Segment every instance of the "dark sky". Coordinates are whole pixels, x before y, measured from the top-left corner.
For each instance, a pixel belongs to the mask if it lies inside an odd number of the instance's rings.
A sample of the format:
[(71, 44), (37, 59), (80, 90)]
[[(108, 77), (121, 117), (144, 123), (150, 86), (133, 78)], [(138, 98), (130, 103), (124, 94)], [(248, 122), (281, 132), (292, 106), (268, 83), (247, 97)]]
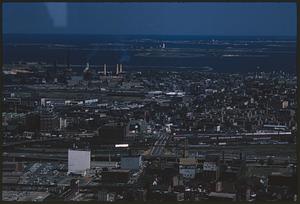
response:
[(231, 35), (239, 36), (244, 35), (249, 36), (253, 35), (260, 36), (296, 36), (296, 3), (4, 3), (3, 8), (3, 29), (4, 33), (58, 33), (95, 34), (146, 34), (169, 35)]

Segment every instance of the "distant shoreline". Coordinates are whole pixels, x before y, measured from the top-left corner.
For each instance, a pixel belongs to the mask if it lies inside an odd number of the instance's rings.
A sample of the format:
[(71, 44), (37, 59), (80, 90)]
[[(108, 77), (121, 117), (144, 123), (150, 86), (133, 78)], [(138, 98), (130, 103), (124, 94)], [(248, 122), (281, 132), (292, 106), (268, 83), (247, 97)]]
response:
[(257, 71), (257, 66), (262, 71), (268, 72), (280, 70), (293, 73), (297, 71), (295, 62), (296, 56), (296, 41), (275, 37), (264, 39), (260, 36), (242, 37), (225, 36), (223, 40), (209, 36), (193, 36), (189, 38), (184, 36), (155, 36), (135, 35), (127, 36), (115, 35), (111, 36), (103, 35), (54, 35), (15, 34), (4, 37), (4, 64), (9, 64), (20, 61), (27, 62), (44, 62), (50, 65), (59, 64), (68, 64), (68, 60), (71, 64), (79, 65), (82, 69), (88, 61), (92, 65), (103, 66), (103, 64), (122, 64), (132, 70), (130, 67), (138, 67), (139, 70), (144, 69), (150, 69), (157, 70), (157, 68), (171, 70), (171, 69), (182, 70), (198, 70), (209, 65), (210, 69), (204, 69), (205, 71), (224, 72), (250, 72)]
[(35, 36), (44, 37), (48, 37), (52, 36), (59, 37), (64, 37), (68, 36), (77, 37), (83, 37), (104, 38), (118, 38), (116, 39), (125, 38), (136, 38), (140, 39), (147, 38), (154, 38), (163, 40), (168, 39), (179, 39), (198, 40), (196, 39), (211, 40), (215, 39), (218, 40), (241, 40), (245, 39), (258, 40), (265, 40), (269, 39), (278, 40), (295, 40), (296, 42), (297, 36), (256, 36), (252, 35), (248, 36), (243, 36), (221, 35), (164, 35), (148, 34), (148, 35), (130, 34), (119, 35), (113, 34), (79, 34), (81, 33), (74, 34), (54, 33), (50, 34), (42, 33), (4, 33), (3, 36), (4, 42), (6, 37), (12, 37), (27, 37), (26, 38), (31, 36), (37, 37)]

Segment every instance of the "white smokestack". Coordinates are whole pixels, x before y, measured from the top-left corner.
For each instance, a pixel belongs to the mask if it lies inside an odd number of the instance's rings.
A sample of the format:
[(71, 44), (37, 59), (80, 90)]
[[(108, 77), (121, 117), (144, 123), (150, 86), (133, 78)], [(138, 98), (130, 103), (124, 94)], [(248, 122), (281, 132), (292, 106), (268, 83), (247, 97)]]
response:
[(106, 77), (107, 72), (106, 68), (106, 64), (104, 64), (104, 71), (103, 72)]
[(120, 67), (119, 72), (122, 73), (123, 72), (122, 69), (122, 64), (120, 64)]
[(116, 71), (117, 76), (119, 73), (119, 64), (117, 64)]

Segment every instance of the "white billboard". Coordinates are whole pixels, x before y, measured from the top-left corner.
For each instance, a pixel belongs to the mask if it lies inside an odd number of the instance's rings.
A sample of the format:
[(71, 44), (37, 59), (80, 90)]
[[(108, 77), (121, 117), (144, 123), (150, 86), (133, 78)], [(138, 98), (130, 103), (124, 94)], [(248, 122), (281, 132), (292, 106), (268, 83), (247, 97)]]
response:
[(91, 151), (81, 150), (73, 150), (69, 149), (68, 152), (68, 173), (84, 174), (87, 169), (90, 169)]
[(129, 144), (117, 144), (115, 145), (116, 149), (118, 146), (120, 148), (129, 147)]

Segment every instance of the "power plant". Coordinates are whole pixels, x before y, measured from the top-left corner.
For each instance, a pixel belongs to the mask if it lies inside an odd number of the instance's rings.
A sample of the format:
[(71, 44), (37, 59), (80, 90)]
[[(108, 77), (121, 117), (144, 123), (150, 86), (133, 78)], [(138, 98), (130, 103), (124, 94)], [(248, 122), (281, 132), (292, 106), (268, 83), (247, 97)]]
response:
[[(124, 73), (123, 70), (123, 65), (121, 64), (116, 64), (116, 68), (115, 75), (118, 75)], [(101, 71), (97, 73), (103, 74), (103, 76), (107, 76), (110, 72), (112, 74), (113, 72), (108, 71), (108, 67), (107, 64), (105, 64), (103, 65), (103, 69), (102, 73)]]
[[(123, 74), (123, 65), (121, 64), (116, 64), (116, 70), (115, 72), (111, 71), (108, 70), (108, 66), (107, 64), (103, 64), (103, 71), (99, 71), (98, 74), (100, 74), (100, 78), (104, 79), (108, 77), (111, 78), (118, 78), (123, 77), (119, 75), (122, 74)], [(88, 61), (85, 68), (83, 71), (83, 76), (84, 80), (88, 81), (92, 79), (93, 78), (93, 74), (95, 70), (92, 70), (90, 65)], [(93, 67), (95, 67), (94, 65)]]

